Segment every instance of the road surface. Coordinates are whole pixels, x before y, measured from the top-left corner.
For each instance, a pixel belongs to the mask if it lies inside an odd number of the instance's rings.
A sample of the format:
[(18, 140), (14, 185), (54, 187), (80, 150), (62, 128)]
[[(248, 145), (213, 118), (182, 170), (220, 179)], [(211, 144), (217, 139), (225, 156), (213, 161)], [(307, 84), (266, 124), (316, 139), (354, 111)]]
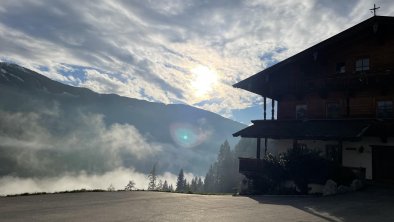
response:
[(11, 197), (0, 197), (0, 221), (134, 221), (243, 221), (333, 221), (394, 221), (394, 189), (382, 189), (370, 188), (364, 191), (329, 197), (309, 197), (257, 196), (253, 197), (222, 195), (199, 195), (136, 191), (128, 192), (102, 192), (54, 194)]

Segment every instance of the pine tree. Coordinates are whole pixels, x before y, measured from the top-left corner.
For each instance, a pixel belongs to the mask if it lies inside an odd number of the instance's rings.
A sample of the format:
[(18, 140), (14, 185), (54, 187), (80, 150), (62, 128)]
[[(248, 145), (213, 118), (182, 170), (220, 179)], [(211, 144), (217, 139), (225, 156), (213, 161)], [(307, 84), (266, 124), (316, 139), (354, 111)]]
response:
[(163, 189), (163, 184), (162, 180), (159, 180), (159, 181), (156, 187), (156, 190), (162, 191)]
[(148, 186), (148, 190), (155, 190), (156, 188), (156, 182), (157, 178), (156, 171), (156, 164), (154, 164), (152, 169), (148, 176), (149, 182)]
[(214, 167), (215, 166), (211, 165), (205, 177), (204, 182), (204, 191), (207, 192), (215, 192), (215, 184), (214, 171)]
[(168, 192), (169, 190), (170, 192), (170, 189), (168, 185), (168, 182), (165, 180), (162, 187), (162, 191)]
[[(205, 177), (203, 184), (204, 192), (220, 192), (224, 193), (233, 192), (238, 185), (242, 177), (238, 172), (238, 161), (237, 157), (236, 152), (232, 151), (227, 140), (221, 146), (218, 155), (217, 160), (210, 167)], [(237, 146), (238, 151), (241, 150), (240, 142)], [(248, 144), (247, 141), (242, 144)]]
[(227, 140), (221, 145), (218, 157), (217, 179), (218, 191), (223, 193), (228, 192), (232, 192), (233, 188), (237, 185), (233, 183), (236, 176), (236, 172), (234, 172), (234, 164), (235, 166), (234, 156), (229, 145)]
[(183, 192), (186, 193), (190, 192), (190, 185), (186, 179), (184, 179), (184, 188)]
[(196, 176), (195, 178), (193, 178), (190, 184), (190, 191), (193, 192), (197, 192), (197, 180), (198, 180)]
[(201, 177), (199, 177), (197, 183), (197, 191), (198, 193), (202, 193), (204, 190), (204, 185), (202, 180)]
[(126, 186), (125, 189), (125, 191), (132, 191), (133, 190), (135, 186), (135, 182), (131, 180), (130, 180)]
[(177, 181), (176, 188), (176, 192), (185, 192), (185, 180), (184, 176), (183, 169), (181, 169), (178, 176)]

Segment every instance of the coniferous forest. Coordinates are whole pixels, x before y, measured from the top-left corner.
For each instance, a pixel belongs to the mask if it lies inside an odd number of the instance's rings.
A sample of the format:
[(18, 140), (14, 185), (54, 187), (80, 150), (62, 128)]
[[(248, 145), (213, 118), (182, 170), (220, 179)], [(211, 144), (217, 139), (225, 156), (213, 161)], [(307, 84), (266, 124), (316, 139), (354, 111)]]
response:
[(183, 169), (180, 169), (176, 183), (174, 188), (165, 181), (157, 181), (156, 170), (156, 165), (154, 165), (148, 176), (149, 182), (148, 190), (155, 190), (169, 192), (194, 193), (233, 193), (237, 192), (240, 183), (243, 177), (238, 171), (238, 157), (248, 157), (253, 156), (254, 141), (249, 139), (241, 139), (236, 146), (232, 149), (227, 141), (224, 141), (219, 150), (216, 161), (210, 165), (204, 179), (200, 177), (195, 177), (189, 182), (185, 177)]

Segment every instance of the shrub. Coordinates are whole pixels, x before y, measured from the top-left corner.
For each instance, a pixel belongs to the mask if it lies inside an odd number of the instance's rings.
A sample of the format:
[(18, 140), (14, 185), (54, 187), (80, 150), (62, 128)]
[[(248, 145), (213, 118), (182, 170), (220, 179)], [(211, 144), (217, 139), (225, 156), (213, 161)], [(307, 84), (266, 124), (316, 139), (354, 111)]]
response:
[(323, 184), (328, 178), (330, 166), (330, 162), (321, 156), (318, 151), (305, 148), (293, 148), (295, 149), (290, 149), (285, 153), (283, 154), (283, 158), (287, 178), (294, 181), (301, 193), (307, 193), (308, 189), (308, 183), (318, 183)]
[(305, 195), (308, 191), (308, 184), (311, 183), (324, 184), (328, 179), (332, 179), (339, 185), (349, 185), (356, 177), (350, 169), (343, 167), (336, 162), (330, 161), (321, 156), (319, 151), (305, 148), (298, 147), (298, 148), (289, 149), (281, 155), (277, 156), (269, 154), (263, 158), (263, 171), (254, 179), (253, 184), (255, 192), (260, 193), (283, 194), (294, 194), (294, 189), (282, 187), (283, 182), (290, 180), (294, 182), (301, 193)]
[(328, 174), (328, 177), (333, 180), (339, 185), (341, 185), (350, 186), (350, 185), (354, 179), (358, 178), (357, 177), (353, 171), (349, 168), (343, 167), (338, 164), (335, 164), (330, 166), (330, 170)]

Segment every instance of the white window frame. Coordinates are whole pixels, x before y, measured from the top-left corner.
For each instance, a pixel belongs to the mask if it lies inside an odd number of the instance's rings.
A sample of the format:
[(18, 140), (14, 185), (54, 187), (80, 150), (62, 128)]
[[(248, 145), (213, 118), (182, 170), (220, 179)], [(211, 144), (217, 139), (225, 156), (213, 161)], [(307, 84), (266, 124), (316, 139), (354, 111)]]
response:
[(363, 57), (358, 59), (357, 59), (355, 64), (355, 68), (356, 72), (361, 72), (370, 70), (370, 58), (368, 57)]

